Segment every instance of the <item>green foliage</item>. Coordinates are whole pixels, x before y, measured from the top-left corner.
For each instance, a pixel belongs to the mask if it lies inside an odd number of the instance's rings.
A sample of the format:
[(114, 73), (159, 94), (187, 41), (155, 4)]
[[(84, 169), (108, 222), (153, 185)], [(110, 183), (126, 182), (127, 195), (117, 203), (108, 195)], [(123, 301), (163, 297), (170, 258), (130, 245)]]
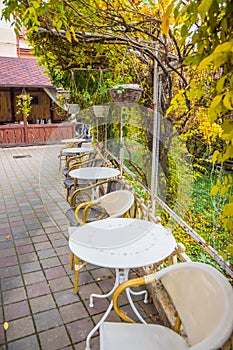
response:
[[(197, 79), (186, 86), (185, 91), (179, 91), (177, 95), (188, 99), (182, 99), (182, 108), (185, 109), (184, 105), (186, 104), (189, 111), (189, 115), (199, 115), (199, 124), (198, 131), (201, 132), (206, 139), (213, 155), (213, 162), (223, 163), (232, 157), (233, 151), (233, 139), (232, 135), (233, 123), (232, 117), (233, 103), (233, 42), (232, 38), (233, 18), (233, 4), (231, 0), (195, 0), (191, 2), (179, 2), (174, 12), (176, 19), (176, 25), (181, 28), (181, 34), (180, 45), (184, 45), (187, 41), (193, 46), (189, 56), (185, 58), (184, 63), (187, 67), (187, 76), (195, 69)], [(232, 183), (229, 177), (220, 178), (210, 191), (212, 195), (212, 200), (215, 198), (220, 201), (226, 198), (218, 213), (217, 222), (221, 220), (222, 229), (232, 232), (229, 236), (231, 243), (226, 243), (224, 239), (220, 241), (218, 248), (222, 247), (222, 254), (226, 259), (227, 253), (232, 253), (232, 236), (233, 232), (232, 217), (232, 205), (233, 201), (232, 190)], [(169, 112), (175, 113), (175, 109), (172, 104)], [(213, 140), (218, 142), (213, 148)], [(176, 104), (177, 98), (176, 99), (173, 105)], [(216, 147), (219, 143), (221, 147)], [(194, 97), (193, 101), (190, 97)]]
[(27, 119), (29, 117), (31, 109), (31, 103), (32, 97), (29, 95), (31, 94), (23, 93), (16, 97), (16, 105), (17, 109), (16, 113), (17, 115), (20, 114), (24, 115)]

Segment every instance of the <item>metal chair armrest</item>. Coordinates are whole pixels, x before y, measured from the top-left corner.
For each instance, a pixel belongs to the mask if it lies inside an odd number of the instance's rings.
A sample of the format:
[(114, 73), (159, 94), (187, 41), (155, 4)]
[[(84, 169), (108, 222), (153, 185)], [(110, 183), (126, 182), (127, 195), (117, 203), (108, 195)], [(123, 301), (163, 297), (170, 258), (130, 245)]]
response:
[(104, 184), (108, 182), (108, 180), (101, 180), (103, 181), (99, 181), (91, 185), (83, 187), (80, 187), (73, 192), (70, 198), (70, 206), (73, 207), (75, 206), (76, 199), (79, 193), (84, 192), (97, 186), (103, 185)]
[(122, 311), (118, 305), (118, 299), (121, 293), (127, 289), (128, 288), (141, 286), (139, 285), (145, 285), (156, 281), (157, 279), (154, 273), (149, 275), (132, 279), (124, 282), (118, 286), (114, 292), (113, 297), (113, 304), (115, 311), (119, 316), (121, 318), (125, 321), (131, 323), (135, 323), (135, 321), (134, 321), (129, 317), (127, 315), (124, 311)]
[(72, 165), (69, 164), (74, 161), (76, 162), (74, 163), (81, 163), (82, 161), (82, 157), (83, 159), (86, 155), (87, 157), (87, 153), (83, 153), (85, 154), (77, 155), (70, 157), (69, 158), (67, 161), (67, 166), (68, 168)]

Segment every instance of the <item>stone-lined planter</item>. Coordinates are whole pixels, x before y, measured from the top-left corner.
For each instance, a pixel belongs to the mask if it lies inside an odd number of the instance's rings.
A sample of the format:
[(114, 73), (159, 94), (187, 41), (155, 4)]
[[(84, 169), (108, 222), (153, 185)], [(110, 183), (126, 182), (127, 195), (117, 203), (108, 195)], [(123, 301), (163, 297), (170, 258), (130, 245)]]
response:
[(142, 94), (143, 89), (139, 86), (141, 85), (133, 84), (119, 84), (121, 85), (114, 86), (114, 87), (109, 89), (109, 92), (114, 102), (119, 103), (128, 103), (133, 104), (138, 102)]

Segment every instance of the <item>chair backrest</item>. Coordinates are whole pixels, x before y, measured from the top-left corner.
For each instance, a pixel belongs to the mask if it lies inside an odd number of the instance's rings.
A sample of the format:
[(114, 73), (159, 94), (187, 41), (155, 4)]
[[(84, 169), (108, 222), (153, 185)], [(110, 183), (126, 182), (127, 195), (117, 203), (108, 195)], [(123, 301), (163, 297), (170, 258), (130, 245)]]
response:
[(125, 187), (125, 182), (123, 180), (117, 179), (110, 179), (107, 184), (106, 193), (108, 193), (116, 191), (123, 190)]
[(104, 160), (101, 158), (96, 158), (92, 160), (92, 165), (90, 166), (95, 167), (99, 167), (103, 165), (104, 164)]
[(202, 263), (190, 262), (185, 263), (178, 263), (156, 273), (156, 275), (161, 281), (170, 296), (177, 311), (180, 317), (192, 349), (197, 350), (219, 349), (230, 336), (233, 330), (233, 290), (228, 280), (216, 269), (209, 265)]
[(84, 144), (83, 142), (83, 147), (88, 148), (93, 148), (93, 146), (92, 142), (85, 142)]
[(119, 217), (123, 215), (130, 209), (134, 202), (134, 196), (132, 192), (125, 190), (120, 190), (118, 191), (110, 192), (110, 193), (103, 195), (105, 196), (100, 197), (98, 201), (102, 207), (103, 207), (110, 217)]

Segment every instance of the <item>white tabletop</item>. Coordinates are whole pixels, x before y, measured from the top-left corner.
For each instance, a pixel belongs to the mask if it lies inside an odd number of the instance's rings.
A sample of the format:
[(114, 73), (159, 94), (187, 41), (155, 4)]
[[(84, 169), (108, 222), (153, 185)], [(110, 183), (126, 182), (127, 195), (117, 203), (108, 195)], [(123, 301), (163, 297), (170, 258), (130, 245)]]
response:
[(164, 228), (161, 224), (157, 224), (144, 220), (125, 218), (107, 218), (109, 219), (95, 221), (76, 228), (72, 228), (69, 243), (71, 251), (85, 261), (99, 266), (113, 268), (136, 268), (160, 262), (167, 258), (174, 250), (176, 246), (176, 241), (170, 230)]
[(62, 154), (65, 155), (75, 154), (89, 152), (93, 150), (92, 148), (88, 147), (75, 147), (71, 148), (67, 148), (62, 151)]
[(86, 141), (87, 140), (83, 138), (77, 139), (79, 138), (70, 138), (72, 139), (67, 139), (61, 140), (61, 143), (76, 143), (77, 141), (77, 143)]
[(86, 180), (97, 180), (106, 179), (118, 176), (120, 173), (120, 171), (118, 169), (106, 167), (82, 167), (84, 168), (80, 168), (72, 170), (69, 172), (69, 176), (74, 178)]

